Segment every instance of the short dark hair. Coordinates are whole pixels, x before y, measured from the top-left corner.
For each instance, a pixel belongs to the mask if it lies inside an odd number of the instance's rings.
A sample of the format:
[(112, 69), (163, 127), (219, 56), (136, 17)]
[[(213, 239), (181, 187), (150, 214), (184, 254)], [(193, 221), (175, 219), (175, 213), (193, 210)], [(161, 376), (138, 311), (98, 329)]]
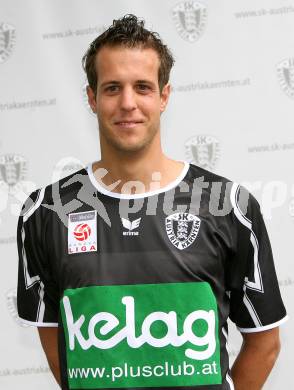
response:
[(119, 46), (123, 46), (130, 48), (140, 47), (145, 49), (150, 48), (154, 49), (157, 53), (159, 58), (160, 64), (158, 72), (158, 79), (160, 91), (161, 92), (164, 86), (168, 83), (169, 79), (170, 71), (175, 61), (168, 47), (162, 42), (158, 33), (144, 29), (145, 21), (132, 14), (128, 14), (117, 20), (113, 20), (113, 24), (93, 41), (84, 55), (82, 59), (82, 64), (87, 76), (89, 85), (96, 95), (97, 83), (97, 75), (95, 67), (95, 60), (97, 52), (104, 46), (112, 47)]

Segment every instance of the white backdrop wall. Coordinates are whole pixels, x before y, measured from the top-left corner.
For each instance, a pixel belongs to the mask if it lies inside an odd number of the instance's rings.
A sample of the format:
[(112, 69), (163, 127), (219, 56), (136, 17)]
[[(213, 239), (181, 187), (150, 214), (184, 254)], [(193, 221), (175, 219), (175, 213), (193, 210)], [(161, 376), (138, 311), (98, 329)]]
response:
[[(276, 0), (222, 0), (216, 1), (158, 0), (28, 0), (24, 1), (0, 0), (0, 240), (1, 260), (0, 309), (1, 316), (0, 349), (0, 387), (7, 390), (18, 388), (36, 390), (42, 386), (43, 390), (58, 389), (49, 371), (35, 328), (21, 326), (17, 319), (15, 306), (17, 270), (16, 223), (21, 203), (33, 189), (46, 185), (100, 157), (97, 123), (87, 104), (85, 90), (85, 77), (81, 65), (81, 59), (90, 42), (118, 17), (130, 12), (145, 18), (147, 27), (159, 32), (174, 54), (176, 62), (171, 78), (173, 90), (168, 109), (163, 116), (162, 133), (164, 149), (168, 155), (176, 159), (185, 159), (246, 185), (260, 202), (271, 239), (281, 291), (290, 317), (294, 310), (293, 298), (294, 272), (292, 245), (294, 221), (294, 188), (292, 171), (294, 151), (294, 1)], [(294, 382), (291, 374), (293, 338), (290, 320), (280, 328), (283, 348), (273, 373), (264, 388), (270, 390), (294, 388)], [(240, 336), (231, 323), (230, 328), (230, 357), (232, 363), (240, 346)]]

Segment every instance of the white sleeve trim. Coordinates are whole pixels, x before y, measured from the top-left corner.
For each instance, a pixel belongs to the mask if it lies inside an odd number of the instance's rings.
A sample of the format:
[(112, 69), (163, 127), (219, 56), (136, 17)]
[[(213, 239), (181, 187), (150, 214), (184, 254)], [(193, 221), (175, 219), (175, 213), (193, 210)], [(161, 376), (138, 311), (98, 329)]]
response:
[(237, 328), (240, 332), (245, 333), (249, 333), (260, 332), (275, 328), (287, 321), (289, 318), (289, 316), (287, 314), (284, 318), (274, 323), (267, 325), (254, 328), (241, 328), (237, 326)]
[(19, 321), (25, 324), (30, 326), (41, 327), (58, 327), (58, 323), (35, 322), (26, 320), (20, 317), (18, 317)]
[[(26, 222), (29, 218), (40, 206), (44, 198), (46, 188), (45, 187), (38, 190), (38, 192), (37, 197), (35, 202), (31, 207), (31, 208), (26, 211), (23, 215), (23, 221)], [(29, 199), (28, 197), (27, 201)]]

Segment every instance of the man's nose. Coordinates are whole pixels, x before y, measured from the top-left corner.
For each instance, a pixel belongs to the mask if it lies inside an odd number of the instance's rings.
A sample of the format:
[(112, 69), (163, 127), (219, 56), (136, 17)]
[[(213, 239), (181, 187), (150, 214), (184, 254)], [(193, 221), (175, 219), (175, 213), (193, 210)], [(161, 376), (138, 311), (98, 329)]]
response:
[(121, 96), (121, 102), (120, 100), (121, 109), (129, 111), (133, 110), (136, 108), (137, 108), (136, 96), (135, 92), (132, 87), (126, 87), (122, 89)]

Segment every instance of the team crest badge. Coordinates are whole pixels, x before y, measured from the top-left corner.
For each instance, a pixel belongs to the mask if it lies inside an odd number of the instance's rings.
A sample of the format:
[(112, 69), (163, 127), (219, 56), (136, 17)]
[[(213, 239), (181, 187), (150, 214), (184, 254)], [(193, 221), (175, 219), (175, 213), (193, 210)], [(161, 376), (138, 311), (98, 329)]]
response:
[(23, 184), (22, 182), (25, 178), (27, 171), (27, 163), (24, 157), (18, 155), (9, 154), (0, 156), (0, 185), (8, 186), (8, 194), (13, 195), (22, 189)]
[(92, 210), (94, 211), (89, 211), (69, 214), (68, 219), (68, 254), (81, 253), (97, 251), (97, 214), (96, 210)]
[(217, 139), (211, 136), (207, 135), (197, 135), (187, 140), (185, 144), (185, 150), (187, 159), (192, 163), (194, 163), (202, 168), (210, 170), (214, 170), (216, 162), (220, 156), (220, 152), (219, 143)]
[(176, 5), (172, 10), (173, 18), (178, 32), (181, 37), (187, 41), (192, 43), (199, 39), (203, 32), (205, 28), (207, 19), (207, 11), (206, 7), (202, 4), (196, 1), (190, 0), (192, 1), (185, 1)]
[(280, 85), (282, 89), (290, 98), (294, 98), (294, 58), (289, 58), (291, 59), (286, 59), (280, 62), (277, 67), (277, 72)]
[(15, 29), (12, 25), (5, 23), (1, 23), (0, 26), (0, 63), (4, 63), (9, 57), (11, 54), (16, 40), (15, 33)]
[(197, 216), (187, 213), (183, 213), (179, 212), (166, 217), (165, 224), (167, 235), (171, 243), (178, 249), (182, 250), (190, 246), (195, 240), (198, 234), (200, 228), (201, 220)]

